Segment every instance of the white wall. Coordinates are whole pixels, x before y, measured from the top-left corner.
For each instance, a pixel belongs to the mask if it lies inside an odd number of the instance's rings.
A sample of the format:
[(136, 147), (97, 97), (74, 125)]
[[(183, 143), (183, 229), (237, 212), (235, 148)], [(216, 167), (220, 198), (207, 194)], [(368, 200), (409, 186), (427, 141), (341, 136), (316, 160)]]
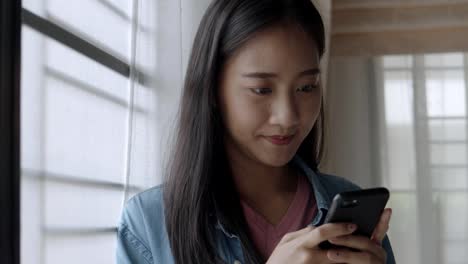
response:
[(157, 60), (156, 73), (157, 100), (156, 102), (157, 108), (158, 152), (158, 182), (162, 181), (163, 167), (167, 162), (168, 155), (170, 150), (171, 137), (175, 128), (177, 113), (179, 109), (179, 104), (183, 87), (184, 78), (193, 41), (199, 24), (203, 14), (210, 2), (209, 0), (201, 0), (197, 1), (187, 0), (176, 1), (170, 0), (161, 0), (157, 2), (157, 44), (156, 48)]
[[(331, 20), (332, 0), (311, 0), (319, 11), (322, 17), (324, 23), (326, 36), (326, 50), (324, 56), (322, 57), (321, 64), (322, 76), (321, 74), (322, 82), (322, 86), (326, 89), (327, 85), (328, 73), (328, 68), (330, 56), (330, 51), (331, 29), (331, 24), (332, 18)], [(324, 96), (327, 97), (327, 90), (325, 89), (324, 92)]]
[(333, 57), (330, 59), (328, 83), (328, 94), (326, 104), (326, 109), (328, 125), (327, 141), (328, 147), (327, 158), (323, 170), (327, 172), (345, 177), (363, 186), (370, 186), (376, 184), (376, 179), (372, 175), (372, 166), (374, 166), (371, 155), (371, 127), (370, 122), (371, 116), (369, 103), (372, 98), (369, 98), (371, 89), (369, 59), (362, 57)]

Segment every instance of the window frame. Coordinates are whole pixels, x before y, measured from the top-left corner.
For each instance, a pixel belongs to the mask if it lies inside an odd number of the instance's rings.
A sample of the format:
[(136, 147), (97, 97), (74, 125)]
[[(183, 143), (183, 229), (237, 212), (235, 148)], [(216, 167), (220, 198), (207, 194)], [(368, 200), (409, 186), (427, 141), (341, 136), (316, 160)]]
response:
[[(58, 23), (48, 17), (42, 17), (26, 8), (20, 6), (21, 17), (20, 30), (22, 26), (26, 26), (47, 38), (52, 39), (72, 50), (89, 59), (126, 78), (133, 79), (145, 88), (152, 80), (148, 73), (145, 72), (132, 63), (132, 61), (128, 62), (113, 53), (94, 43), (78, 32), (74, 29)], [(76, 186), (81, 186), (96, 187), (114, 190), (121, 190), (125, 192), (139, 192), (144, 190), (138, 186), (126, 183), (118, 183), (109, 181), (85, 179), (68, 175), (57, 174), (45, 171), (36, 171), (25, 169), (20, 167), (20, 176), (23, 179), (29, 179), (34, 178), (43, 181), (66, 184)], [(85, 228), (43, 228), (41, 232), (45, 235), (66, 236), (80, 234), (92, 235), (113, 234), (117, 233), (117, 226), (107, 226), (109, 227)], [(123, 102), (109, 94), (96, 90), (91, 87), (87, 87), (88, 91), (99, 97), (109, 101), (113, 101), (140, 113), (145, 113), (145, 110), (140, 107)], [(49, 70), (48, 74), (56, 75), (55, 77), (66, 79), (65, 81), (76, 81)], [(133, 20), (132, 24), (137, 23)]]
[(0, 263), (20, 264), (20, 126), (20, 71), (21, 37), (21, 0), (0, 1), (0, 4), (0, 87), (0, 209), (2, 212), (2, 217), (0, 217), (0, 239)]
[[(435, 140), (430, 138), (428, 125), (431, 120), (468, 120), (468, 110), (465, 110), (465, 116), (453, 116), (449, 115), (435, 116), (429, 116), (427, 108), (427, 92), (426, 75), (428, 70), (463, 70), (465, 79), (465, 103), (468, 108), (468, 53), (459, 50), (463, 57), (463, 66), (428, 66), (425, 62), (425, 55), (433, 53), (419, 54), (396, 54), (410, 57), (412, 62), (409, 66), (386, 67), (382, 64), (384, 55), (374, 60), (374, 68), (377, 79), (375, 83), (379, 86), (375, 99), (380, 105), (384, 105), (384, 97), (382, 93), (385, 81), (384, 74), (394, 70), (411, 72), (413, 98), (412, 102), (413, 126), (414, 134), (416, 135), (414, 145), (416, 160), (416, 187), (412, 189), (391, 188), (391, 192), (397, 194), (414, 194), (418, 205), (417, 216), (425, 221), (419, 220), (419, 235), (418, 239), (420, 248), (419, 257), (421, 263), (428, 263), (435, 259), (437, 263), (443, 263), (445, 250), (439, 246), (450, 243), (467, 244), (467, 239), (454, 240), (445, 238), (440, 226), (440, 220), (435, 218), (431, 217), (432, 211), (440, 206), (441, 201), (440, 194), (456, 193), (460, 192), (466, 194), (468, 190), (464, 187), (437, 188), (432, 182), (432, 177), (423, 177), (423, 175), (432, 175), (434, 168), (467, 168), (468, 164), (439, 164), (431, 162), (431, 146), (437, 144), (443, 145), (450, 144), (459, 144), (468, 147), (467, 140)], [(381, 166), (379, 173), (384, 183), (389, 184), (390, 177), (387, 172), (387, 168), (383, 167), (387, 158), (387, 149), (385, 121), (385, 111), (378, 107), (374, 107), (378, 113), (379, 119), (373, 119), (378, 125), (378, 136), (380, 140), (384, 140), (384, 152), (374, 151), (380, 159), (378, 166)]]

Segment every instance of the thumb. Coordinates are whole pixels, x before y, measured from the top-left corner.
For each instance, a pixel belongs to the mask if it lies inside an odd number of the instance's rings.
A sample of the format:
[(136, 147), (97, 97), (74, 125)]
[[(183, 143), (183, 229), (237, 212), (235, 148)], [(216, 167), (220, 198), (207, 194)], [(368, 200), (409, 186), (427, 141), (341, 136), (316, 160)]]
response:
[(385, 208), (383, 212), (377, 225), (372, 235), (371, 240), (379, 244), (381, 244), (389, 228), (389, 224), (392, 213), (392, 209), (390, 208)]

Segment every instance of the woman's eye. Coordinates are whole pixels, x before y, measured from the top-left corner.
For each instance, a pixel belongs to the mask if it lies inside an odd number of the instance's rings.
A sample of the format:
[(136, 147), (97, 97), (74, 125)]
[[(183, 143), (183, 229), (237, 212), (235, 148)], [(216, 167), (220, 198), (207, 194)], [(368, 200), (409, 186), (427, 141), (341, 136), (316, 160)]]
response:
[(263, 95), (271, 93), (271, 89), (269, 88), (252, 88), (254, 89), (250, 89), (256, 94)]
[(307, 85), (303, 86), (297, 89), (300, 91), (306, 92), (310, 92), (318, 88), (318, 85)]

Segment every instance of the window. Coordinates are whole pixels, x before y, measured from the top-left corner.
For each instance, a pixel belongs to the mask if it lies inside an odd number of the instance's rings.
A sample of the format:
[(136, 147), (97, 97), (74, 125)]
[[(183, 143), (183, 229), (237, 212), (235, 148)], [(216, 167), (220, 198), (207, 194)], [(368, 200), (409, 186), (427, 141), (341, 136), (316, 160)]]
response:
[(116, 240), (115, 232), (124, 202), (135, 193), (157, 183), (154, 155), (157, 135), (155, 118), (156, 88), (152, 79), (156, 65), (155, 42), (155, 16), (156, 6), (154, 1), (78, 0), (66, 1), (56, 0), (23, 0), (22, 48), (21, 139), (21, 263), (114, 263)]
[(390, 206), (394, 207), (399, 218), (393, 218), (390, 234), (399, 257), (409, 263), (465, 263), (468, 256), (466, 249), (468, 245), (468, 193), (467, 118), (468, 56), (462, 53), (386, 56), (379, 58), (377, 63), (381, 76), (382, 87), (379, 92), (380, 110), (383, 114), (381, 119), (380, 132), (385, 148), (381, 157), (383, 179), (391, 189), (392, 195)]

